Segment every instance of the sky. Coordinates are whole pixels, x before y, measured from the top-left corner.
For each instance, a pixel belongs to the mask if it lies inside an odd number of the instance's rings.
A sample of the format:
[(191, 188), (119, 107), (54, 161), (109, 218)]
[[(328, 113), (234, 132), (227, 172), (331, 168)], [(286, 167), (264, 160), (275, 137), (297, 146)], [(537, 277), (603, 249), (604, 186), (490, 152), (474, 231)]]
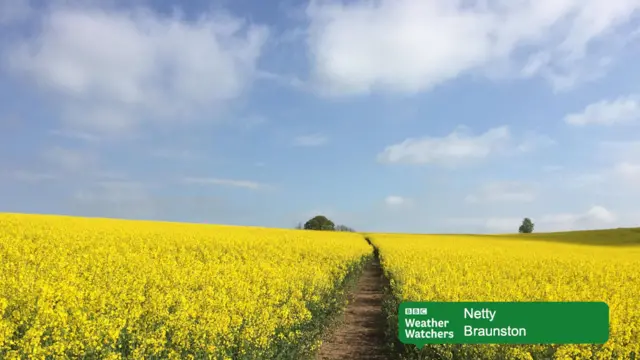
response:
[(235, 1), (0, 0), (0, 212), (58, 214), (291, 228), (319, 213), (359, 231), (426, 233), (515, 233), (524, 216), (532, 219), (538, 231), (551, 231), (640, 226), (640, 0), (327, 0)]

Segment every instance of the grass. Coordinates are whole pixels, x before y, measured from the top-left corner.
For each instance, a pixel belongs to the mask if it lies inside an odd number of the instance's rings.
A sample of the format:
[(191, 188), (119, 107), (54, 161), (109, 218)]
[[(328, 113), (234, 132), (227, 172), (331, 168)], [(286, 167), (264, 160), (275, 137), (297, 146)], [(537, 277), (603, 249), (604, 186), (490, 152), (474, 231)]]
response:
[(595, 230), (576, 231), (564, 232), (537, 233), (527, 234), (511, 234), (497, 235), (517, 239), (533, 241), (542, 241), (559, 242), (586, 245), (609, 246), (640, 246), (640, 228), (616, 228), (618, 229)]
[[(640, 246), (640, 228), (617, 228), (615, 229), (589, 230), (558, 232), (523, 234), (514, 233), (510, 234), (421, 234), (417, 233), (413, 234), (407, 233), (374, 233), (377, 235), (436, 235), (444, 240), (448, 237), (455, 238), (460, 236), (497, 239), (498, 238), (504, 238), (510, 240), (542, 241), (568, 243), (579, 245), (610, 246)], [(373, 233), (364, 233), (360, 233), (365, 237)]]

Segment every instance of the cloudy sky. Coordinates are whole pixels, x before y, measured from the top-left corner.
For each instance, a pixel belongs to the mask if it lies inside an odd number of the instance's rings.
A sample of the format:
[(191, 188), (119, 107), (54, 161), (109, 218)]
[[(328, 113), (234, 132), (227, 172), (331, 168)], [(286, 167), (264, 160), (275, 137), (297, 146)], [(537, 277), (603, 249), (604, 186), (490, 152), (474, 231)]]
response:
[(640, 0), (356, 0), (206, 1), (56, 1), (0, 0), (0, 212), (47, 213), (283, 227), (291, 227), (319, 212), (362, 231), (417, 232), (514, 232), (524, 216), (531, 217), (540, 231), (598, 228), (640, 225)]

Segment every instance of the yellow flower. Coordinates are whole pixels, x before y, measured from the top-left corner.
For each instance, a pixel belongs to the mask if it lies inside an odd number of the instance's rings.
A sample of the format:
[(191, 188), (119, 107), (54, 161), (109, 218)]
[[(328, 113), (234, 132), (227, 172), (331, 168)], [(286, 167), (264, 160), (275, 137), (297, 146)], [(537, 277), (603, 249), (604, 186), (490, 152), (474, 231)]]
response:
[(631, 359), (633, 353), (640, 354), (640, 254), (640, 247), (579, 245), (546, 241), (525, 241), (522, 237), (498, 236), (416, 235), (371, 234), (371, 240), (379, 249), (385, 273), (390, 276), (392, 289), (398, 300), (427, 301), (604, 301), (610, 306), (610, 340), (604, 346), (576, 345), (549, 346), (545, 345), (466, 345), (459, 349), (446, 345), (438, 345), (438, 352), (444, 354), (465, 351), (468, 358), (499, 358), (518, 359), (547, 358), (549, 351), (555, 349), (555, 358), (580, 359), (610, 359), (614, 352), (619, 359)]
[(0, 314), (10, 309), (10, 318), (0, 320), (0, 358), (18, 358), (151, 358), (230, 358), (235, 350), (252, 358), (273, 358), (283, 347), (296, 348), (316, 340), (294, 330), (312, 322), (312, 316), (322, 316), (331, 309), (323, 306), (325, 299), (331, 299), (341, 290), (339, 286), (351, 267), (358, 266), (371, 255), (371, 247), (357, 234), (224, 226), (34, 215), (0, 214)]

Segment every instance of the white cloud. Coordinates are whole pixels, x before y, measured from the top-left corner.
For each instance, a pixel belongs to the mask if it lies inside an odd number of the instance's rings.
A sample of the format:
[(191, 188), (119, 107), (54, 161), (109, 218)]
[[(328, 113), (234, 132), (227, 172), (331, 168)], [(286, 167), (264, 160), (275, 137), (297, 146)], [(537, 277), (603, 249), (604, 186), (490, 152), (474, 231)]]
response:
[[(466, 228), (471, 227), (488, 231), (494, 233), (505, 233), (516, 232), (519, 226), (522, 222), (523, 218), (513, 217), (491, 217), (487, 218), (475, 217), (455, 217), (451, 218), (446, 218), (442, 219), (442, 223), (459, 228)], [(456, 232), (465, 232), (463, 231), (453, 231)]]
[(245, 188), (253, 190), (261, 189), (267, 186), (258, 182), (243, 180), (223, 179), (219, 178), (207, 178), (191, 177), (187, 177), (183, 178), (183, 182), (188, 184), (201, 185), (220, 185), (236, 187)]
[(626, 186), (628, 190), (638, 190), (640, 182), (640, 162), (637, 160), (640, 159), (640, 141), (607, 141), (599, 143), (599, 159), (607, 163), (605, 167), (596, 172), (590, 174), (591, 177), (598, 180), (597, 184), (604, 185), (609, 188), (619, 189), (623, 186)]
[[(552, 213), (530, 218), (534, 223), (536, 232), (566, 231), (577, 230), (585, 230), (607, 228), (615, 227), (620, 225), (620, 217), (616, 214), (603, 206), (595, 205), (583, 213)], [(524, 217), (489, 217), (487, 218), (475, 217), (469, 218), (451, 218), (443, 220), (447, 223), (456, 226), (471, 226), (483, 228), (492, 233), (516, 233)]]
[(437, 0), (323, 1), (311, 1), (306, 13), (310, 21), (307, 40), (315, 78), (325, 92), (336, 95), (359, 94), (383, 89), (411, 93), (427, 89), (471, 71), (503, 67), (510, 75), (525, 76), (539, 75), (548, 79), (556, 89), (568, 88), (607, 65), (603, 59), (618, 50), (612, 41), (607, 42), (619, 27), (628, 24), (640, 8), (638, 0), (623, 0), (607, 1), (597, 0), (447, 1)]
[(216, 112), (226, 102), (241, 96), (254, 76), (256, 63), (268, 33), (266, 28), (248, 24), (238, 18), (221, 14), (206, 14), (194, 22), (189, 22), (176, 15), (165, 17), (146, 10), (129, 11), (103, 10), (93, 7), (52, 6), (42, 17), (41, 31), (35, 36), (26, 37), (10, 49), (8, 63), (12, 70), (29, 75), (39, 84), (61, 96), (63, 100), (63, 115), (70, 125), (111, 133), (127, 131), (144, 121), (184, 120), (198, 114)]
[(490, 218), (484, 221), (484, 225), (489, 231), (494, 232), (506, 232), (508, 233), (512, 232), (516, 232), (519, 226), (522, 222), (524, 218), (507, 217), (505, 218)]
[(585, 230), (603, 228), (614, 226), (618, 218), (616, 214), (602, 206), (594, 205), (587, 212), (578, 214), (570, 213), (552, 214), (541, 216), (537, 223), (534, 219), (537, 229), (545, 231), (574, 230)]
[(615, 165), (613, 169), (615, 176), (620, 178), (628, 182), (637, 186), (640, 186), (640, 163), (621, 162)]
[(396, 207), (406, 205), (410, 203), (410, 199), (400, 196), (394, 195), (390, 195), (385, 198), (385, 204), (388, 206), (392, 207)]
[(636, 95), (630, 95), (611, 100), (603, 100), (586, 106), (582, 112), (569, 114), (565, 116), (564, 121), (569, 124), (574, 126), (597, 125), (603, 125), (608, 126), (634, 123), (640, 120), (640, 98)]
[(308, 147), (314, 147), (323, 145), (328, 142), (328, 138), (321, 134), (310, 134), (312, 135), (297, 136), (293, 141), (293, 146)]
[(480, 135), (471, 135), (466, 128), (460, 127), (447, 136), (439, 137), (410, 138), (398, 144), (388, 146), (378, 156), (378, 161), (385, 163), (434, 164), (454, 165), (471, 160), (478, 160), (486, 158), (508, 145), (510, 134), (506, 126), (491, 129)]
[(532, 186), (517, 182), (492, 182), (482, 186), (476, 194), (472, 194), (466, 197), (465, 201), (472, 203), (499, 202), (533, 202), (536, 198), (536, 193)]
[(532, 152), (555, 144), (556, 142), (547, 135), (529, 132), (520, 138), (513, 138), (507, 125), (490, 129), (480, 135), (474, 135), (466, 126), (459, 126), (446, 136), (438, 137), (409, 138), (400, 143), (388, 146), (376, 157), (380, 163), (401, 163), (418, 165), (423, 164), (435, 164), (447, 166), (456, 166), (485, 159), (491, 156), (503, 153), (510, 149), (512, 154)]
[(589, 192), (595, 191), (600, 192), (604, 191), (611, 193), (629, 192), (629, 194), (640, 194), (640, 163), (636, 161), (620, 161), (594, 171), (570, 176), (563, 176), (563, 185), (567, 186), (573, 189), (583, 189), (580, 191)]

